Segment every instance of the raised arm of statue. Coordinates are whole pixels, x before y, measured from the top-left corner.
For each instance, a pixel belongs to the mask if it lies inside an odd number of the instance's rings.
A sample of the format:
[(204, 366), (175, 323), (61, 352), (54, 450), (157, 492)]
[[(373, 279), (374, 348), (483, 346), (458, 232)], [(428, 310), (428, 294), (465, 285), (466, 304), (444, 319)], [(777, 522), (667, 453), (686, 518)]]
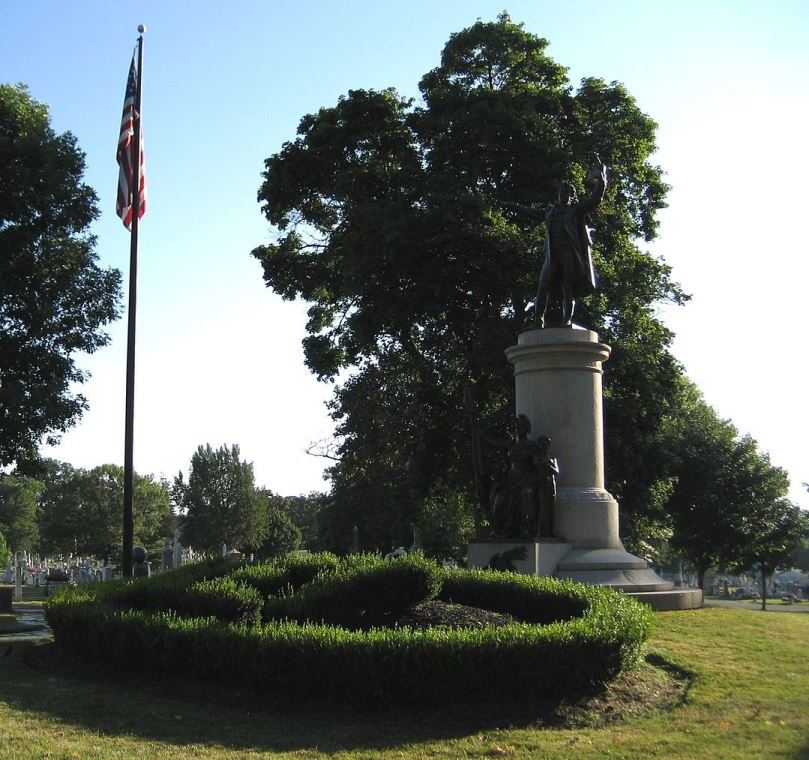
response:
[(596, 208), (602, 201), (607, 185), (607, 167), (597, 156), (597, 163), (589, 170), (587, 177), (587, 181), (593, 181), (594, 185), (591, 193), (579, 202), (579, 208), (584, 211), (590, 211)]

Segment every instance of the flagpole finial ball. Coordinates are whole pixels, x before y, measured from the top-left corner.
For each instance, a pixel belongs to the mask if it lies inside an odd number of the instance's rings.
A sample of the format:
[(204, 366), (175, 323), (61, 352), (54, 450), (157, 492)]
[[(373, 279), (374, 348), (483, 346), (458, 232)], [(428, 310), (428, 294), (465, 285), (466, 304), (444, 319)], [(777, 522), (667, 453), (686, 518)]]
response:
[(146, 26), (141, 24), (137, 28), (139, 33), (144, 33), (147, 31)]

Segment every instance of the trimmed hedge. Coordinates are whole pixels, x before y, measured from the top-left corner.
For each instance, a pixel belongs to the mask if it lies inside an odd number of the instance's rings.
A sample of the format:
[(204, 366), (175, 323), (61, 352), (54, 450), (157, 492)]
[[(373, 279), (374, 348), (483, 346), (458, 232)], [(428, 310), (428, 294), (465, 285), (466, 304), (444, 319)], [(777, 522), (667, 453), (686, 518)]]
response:
[(309, 622), (330, 624), (350, 628), (379, 626), (418, 603), (435, 597), (441, 587), (440, 568), (420, 555), (411, 555), (388, 561), (378, 555), (360, 554), (349, 557), (330, 571), (321, 573), (296, 593), (267, 598), (264, 613), (265, 620), (288, 619), (301, 623)]
[[(403, 703), (436, 703), (573, 694), (586, 685), (608, 681), (637, 662), (651, 630), (653, 616), (650, 609), (617, 591), (556, 580), (484, 571), (441, 570), (423, 559), (403, 564), (403, 576), (422, 565), (431, 567), (425, 587), (428, 595), (436, 591), (434, 579), (444, 583), (438, 598), (487, 607), (546, 624), (524, 622), (482, 629), (445, 629), (375, 628), (357, 631), (330, 625), (275, 620), (264, 624), (229, 623), (219, 620), (180, 617), (175, 613), (119, 609), (97, 586), (72, 588), (46, 602), (46, 613), (59, 647), (83, 656), (154, 671), (178, 673), (288, 699), (351, 702), (372, 705)], [(395, 570), (383, 571), (375, 559), (361, 558), (343, 562), (281, 599), (307, 598), (312, 610), (324, 601), (327, 588), (345, 602), (348, 589), (372, 588), (382, 576), (398, 583)], [(228, 580), (244, 582), (243, 571), (236, 571)]]
[[(159, 611), (177, 610), (188, 590), (193, 584), (226, 576), (234, 571), (234, 565), (222, 559), (212, 559), (183, 565), (175, 570), (150, 577), (102, 584), (98, 588), (98, 594), (107, 599), (115, 606), (124, 609)], [(186, 613), (197, 616), (216, 616), (216, 612), (189, 608)]]
[(261, 620), (264, 599), (257, 589), (237, 582), (231, 576), (201, 581), (194, 584), (179, 598), (176, 611), (180, 616), (195, 617), (214, 617), (222, 621), (258, 624)]
[(544, 625), (559, 621), (570, 620), (583, 615), (589, 606), (585, 596), (576, 594), (560, 594), (558, 587), (542, 584), (538, 587), (532, 576), (476, 570), (461, 570), (445, 569), (441, 591), (438, 598), (442, 601), (471, 606), (511, 615), (524, 622)]
[(265, 598), (283, 593), (289, 593), (312, 581), (317, 575), (337, 568), (339, 560), (336, 555), (329, 553), (319, 554), (289, 554), (268, 562), (245, 566), (233, 573), (232, 577), (236, 580), (257, 589)]

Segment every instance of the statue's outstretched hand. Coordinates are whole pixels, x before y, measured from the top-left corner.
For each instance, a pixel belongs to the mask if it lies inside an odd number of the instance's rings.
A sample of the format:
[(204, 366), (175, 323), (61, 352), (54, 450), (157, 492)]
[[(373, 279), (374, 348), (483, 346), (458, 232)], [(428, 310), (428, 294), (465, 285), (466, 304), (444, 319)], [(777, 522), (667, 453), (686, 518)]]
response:
[(607, 183), (607, 166), (600, 158), (598, 154), (595, 154), (596, 162), (590, 169), (587, 176), (588, 181), (596, 181), (600, 179), (605, 186)]

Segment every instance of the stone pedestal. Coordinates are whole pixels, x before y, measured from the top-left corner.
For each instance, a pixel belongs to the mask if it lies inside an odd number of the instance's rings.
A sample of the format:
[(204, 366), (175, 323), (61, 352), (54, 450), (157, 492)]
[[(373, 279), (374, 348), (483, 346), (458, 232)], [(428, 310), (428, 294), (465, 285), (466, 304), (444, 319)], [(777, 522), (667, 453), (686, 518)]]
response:
[(558, 459), (559, 467), (557, 499), (553, 517), (554, 535), (570, 547), (551, 573), (537, 572), (589, 583), (612, 586), (643, 598), (659, 609), (685, 608), (686, 602), (679, 598), (670, 604), (662, 599), (674, 594), (673, 583), (661, 580), (644, 561), (626, 552), (620, 539), (617, 502), (604, 488), (603, 412), (602, 407), (602, 365), (610, 356), (610, 347), (599, 342), (597, 334), (588, 330), (564, 328), (548, 328), (521, 333), (516, 345), (506, 350), (507, 359), (514, 365), (517, 414), (526, 414), (533, 424), (532, 436), (547, 435), (551, 438), (550, 454)]
[(559, 562), (572, 548), (572, 544), (559, 539), (513, 540), (503, 540), (493, 539), (489, 541), (483, 540), (472, 541), (468, 546), (468, 567), (473, 568), (484, 568), (497, 566), (494, 569), (511, 570), (527, 574), (548, 576), (553, 574)]
[(604, 487), (603, 421), (602, 400), (602, 363), (609, 358), (610, 347), (599, 342), (595, 332), (565, 328), (526, 331), (519, 336), (518, 345), (506, 350), (508, 360), (515, 366), (516, 412), (527, 415), (533, 426), (532, 436), (543, 434), (550, 436), (550, 454), (558, 459), (560, 470), (557, 480), (558, 492), (554, 521), (554, 533), (578, 548), (623, 548), (619, 536), (617, 503)]

